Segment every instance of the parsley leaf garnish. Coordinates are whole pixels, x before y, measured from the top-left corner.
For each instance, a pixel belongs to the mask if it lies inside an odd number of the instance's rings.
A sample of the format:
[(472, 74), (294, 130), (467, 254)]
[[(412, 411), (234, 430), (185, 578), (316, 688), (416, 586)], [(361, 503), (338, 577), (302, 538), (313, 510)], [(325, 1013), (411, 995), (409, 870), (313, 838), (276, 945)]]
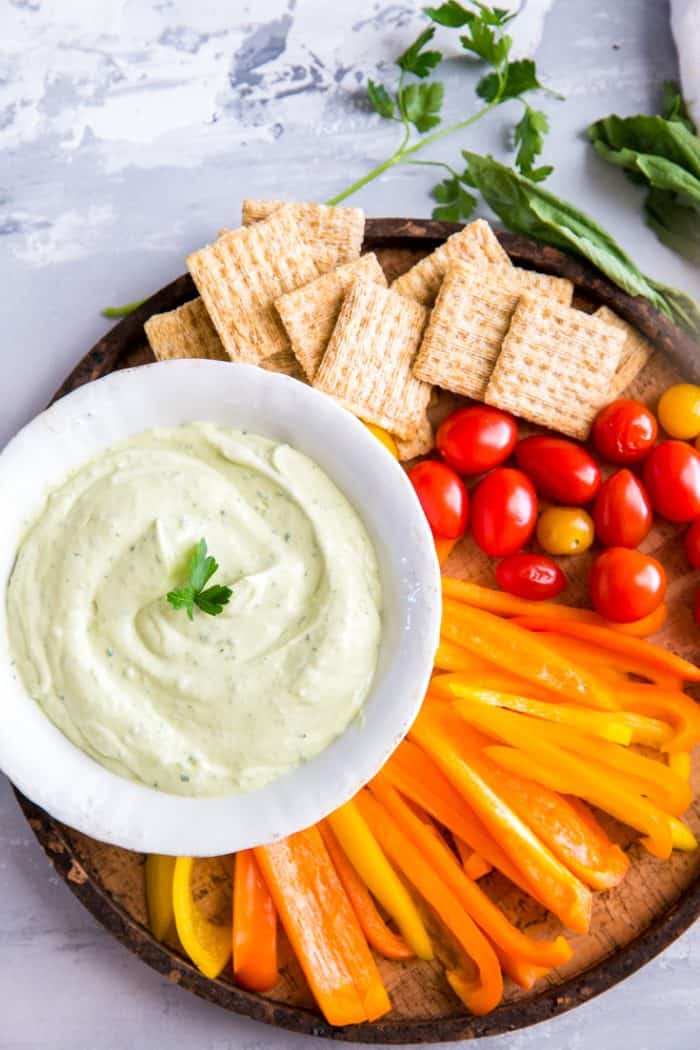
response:
[(412, 74), (422, 79), (426, 77), (430, 72), (442, 59), (442, 53), (438, 51), (423, 51), (424, 46), (431, 41), (435, 33), (435, 27), (431, 26), (422, 32), (412, 44), (397, 58), (396, 63), (403, 72)]
[(172, 591), (167, 594), (167, 600), (174, 609), (185, 609), (190, 620), (194, 619), (194, 607), (197, 606), (201, 611), (210, 615), (219, 615), (234, 593), (229, 587), (217, 585), (204, 589), (207, 583), (219, 568), (218, 562), (208, 553), (206, 541), (203, 537), (192, 551), (189, 566), (189, 582), (187, 586)]
[(515, 142), (518, 148), (515, 160), (515, 167), (524, 175), (533, 182), (543, 181), (553, 170), (552, 166), (532, 167), (537, 156), (542, 152), (544, 135), (549, 131), (549, 122), (545, 113), (539, 110), (535, 110), (525, 104), (524, 114), (520, 121), (515, 128)]

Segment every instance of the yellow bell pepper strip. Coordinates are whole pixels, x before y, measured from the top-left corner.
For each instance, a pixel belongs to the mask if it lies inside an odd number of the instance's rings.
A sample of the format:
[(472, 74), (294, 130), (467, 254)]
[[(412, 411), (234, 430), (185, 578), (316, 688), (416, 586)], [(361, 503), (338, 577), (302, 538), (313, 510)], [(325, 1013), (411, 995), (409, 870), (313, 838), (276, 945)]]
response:
[(586, 885), (595, 890), (605, 890), (619, 884), (628, 871), (629, 862), (624, 852), (611, 841), (585, 805), (578, 800), (572, 800), (537, 783), (508, 772), (491, 761), (483, 754), (471, 754), (470, 760), (480, 774), (569, 870)]
[(396, 789), (380, 774), (369, 783), (369, 790), (418, 849), (437, 875), (458, 899), (462, 906), (491, 941), (510, 954), (539, 965), (556, 966), (569, 960), (574, 955), (566, 939), (558, 936), (554, 941), (534, 941), (515, 927), (473, 880), (466, 876), (458, 861), (444, 842), (426, 832), (425, 827), (402, 799)]
[(396, 873), (354, 802), (352, 800), (328, 816), (327, 820), (339, 843), (356, 871), (371, 893), (394, 921), (405, 941), (419, 958), (429, 960), (433, 958), (432, 945), (416, 906), (405, 886)]
[[(435, 660), (442, 659), (444, 663), (445, 651), (442, 645), (449, 644), (458, 652), (453, 656), (451, 652), (447, 658), (453, 666), (440, 668), (441, 672), (430, 683), (437, 682), (437, 691), (448, 699), (452, 698), (449, 688), (452, 681), (459, 681), (484, 688), (524, 695), (549, 703), (561, 702), (561, 696), (519, 676), (512, 671), (488, 662), (476, 656), (461, 646), (441, 640)], [(459, 653), (466, 654), (467, 659), (460, 659)]]
[(659, 718), (673, 726), (673, 735), (661, 746), (664, 752), (690, 751), (700, 740), (700, 706), (688, 695), (678, 690), (660, 688), (656, 686), (638, 683), (630, 683), (619, 690), (618, 695), (623, 710)]
[[(537, 898), (568, 927), (579, 932), (587, 932), (590, 925), (592, 902), (591, 893), (551, 852), (534, 833), (483, 779), (452, 743), (452, 734), (459, 734), (458, 717), (448, 721), (436, 715), (436, 711), (424, 707), (413, 726), (412, 735), (430, 755), (487, 827), (514, 865), (524, 873), (528, 882), (537, 887)], [(491, 709), (482, 709), (490, 715), (511, 714)]]
[[(533, 733), (557, 746), (615, 770), (630, 781), (630, 789), (648, 796), (670, 814), (679, 815), (687, 809), (692, 800), (692, 792), (688, 784), (673, 773), (666, 764), (646, 757), (618, 744), (584, 735), (566, 726), (550, 722), (533, 721), (528, 714), (517, 714), (511, 725), (520, 727), (523, 734)], [(451, 708), (470, 724), (487, 733), (492, 723), (485, 708), (505, 714), (505, 705), (491, 704), (487, 701), (482, 703), (479, 711), (479, 690), (472, 690), (468, 699), (456, 699)]]
[(273, 988), (278, 979), (277, 952), (277, 916), (274, 904), (260, 872), (252, 850), (243, 850), (236, 855), (233, 890), (233, 972), (236, 983), (251, 991), (263, 992)]
[(390, 1003), (369, 948), (316, 827), (311, 827), (270, 845), (255, 848), (255, 856), (292, 948), (301, 966), (318, 1005), (329, 1023), (339, 1026), (378, 1018), (390, 1009)]
[[(602, 709), (618, 708), (609, 685), (589, 671), (575, 666), (531, 632), (518, 625), (512, 620), (505, 620), (486, 611), (478, 610), (446, 598), (443, 603), (442, 633), (448, 638), (507, 669), (515, 667), (520, 676), (570, 701), (575, 700), (589, 706)], [(575, 624), (576, 628), (590, 625)]]
[(231, 924), (218, 924), (209, 920), (194, 900), (192, 889), (192, 878), (196, 859), (188, 857), (177, 857), (175, 865), (173, 879), (173, 908), (177, 932), (185, 952), (205, 976), (211, 979), (218, 977), (230, 960), (232, 949), (232, 931)]
[(470, 681), (463, 675), (443, 675), (431, 685), (430, 695), (450, 693), (454, 698), (500, 707), (570, 728), (589, 736), (624, 745), (631, 743), (632, 732), (617, 716), (617, 712), (610, 714), (572, 704), (560, 704), (536, 700), (524, 695), (519, 695), (482, 685), (480, 679)]
[(452, 933), (462, 949), (476, 966), (477, 974), (474, 979), (466, 977), (459, 996), (474, 1014), (483, 1015), (496, 1007), (502, 998), (502, 977), (499, 962), (490, 944), (450, 889), (442, 880), (429, 862), (383, 806), (364, 788), (355, 799), (362, 815), (367, 822), (382, 848)]
[(508, 747), (493, 745), (483, 750), (486, 756), (506, 769), (558, 792), (580, 797), (648, 836), (648, 850), (661, 859), (669, 859), (673, 845), (671, 822), (672, 818), (650, 802), (637, 794), (622, 788), (616, 775), (603, 767), (586, 762), (542, 740), (537, 745), (530, 741), (521, 750), (517, 743)]
[[(642, 639), (633, 637), (606, 627), (572, 621), (561, 621), (556, 624), (555, 632), (591, 642), (603, 649), (609, 649), (633, 660), (652, 671), (658, 670), (665, 671), (685, 681), (700, 682), (700, 668), (671, 652)], [(547, 632), (551, 626), (551, 622), (542, 616), (515, 617), (511, 622), (534, 632)]]
[(696, 849), (698, 844), (694, 835), (684, 822), (675, 817), (669, 817), (670, 821), (674, 848), (684, 851), (692, 851)]
[(429, 813), (453, 834), (457, 836), (523, 891), (539, 900), (537, 886), (530, 883), (502, 849), (460, 794), (426, 753), (411, 740), (404, 740), (384, 766), (382, 772), (403, 795)]
[(606, 620), (593, 610), (580, 608), (558, 603), (537, 601), (519, 597), (503, 591), (481, 586), (475, 583), (444, 577), (442, 582), (443, 596), (477, 608), (506, 617), (530, 615), (554, 621), (572, 621), (602, 626), (638, 637), (643, 637), (660, 629), (667, 617), (668, 611), (663, 602), (650, 616), (625, 624), (617, 624)]
[(394, 459), (398, 460), (399, 456), (398, 449), (395, 440), (389, 432), (375, 424), (362, 420), (365, 426), (386, 449)]
[(145, 866), (146, 901), (150, 930), (156, 940), (162, 942), (172, 930), (174, 922), (173, 901), (173, 878), (175, 866), (175, 857), (151, 854), (147, 856)]
[(437, 537), (434, 539), (436, 551), (439, 564), (442, 568), (444, 566), (458, 541), (458, 539), (449, 539)]
[(667, 760), (669, 768), (673, 770), (675, 774), (689, 783), (691, 772), (691, 756), (689, 751), (679, 751), (667, 754)]
[(414, 953), (402, 938), (398, 936), (387, 926), (376, 907), (369, 892), (347, 857), (327, 822), (323, 821), (318, 825), (325, 845), (367, 940), (370, 946), (386, 958), (397, 960), (403, 960), (414, 957)]
[(493, 870), (493, 866), (477, 852), (469, 847), (467, 843), (457, 835), (453, 835), (453, 837), (465, 874), (474, 881), (476, 881), (488, 874)]
[(614, 716), (629, 729), (632, 744), (640, 744), (656, 750), (662, 750), (673, 741), (674, 735), (673, 728), (665, 721), (631, 711), (617, 711)]

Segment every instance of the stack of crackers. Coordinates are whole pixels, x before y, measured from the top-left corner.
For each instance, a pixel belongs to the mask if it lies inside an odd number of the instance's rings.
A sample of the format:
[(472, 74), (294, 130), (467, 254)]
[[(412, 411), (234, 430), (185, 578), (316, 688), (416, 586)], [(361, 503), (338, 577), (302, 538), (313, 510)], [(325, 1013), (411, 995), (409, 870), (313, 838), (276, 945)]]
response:
[(430, 451), (434, 442), (428, 412), (434, 387), (503, 408), (527, 420), (579, 439), (586, 438), (597, 409), (620, 393), (644, 366), (653, 349), (634, 329), (604, 306), (592, 315), (572, 307), (574, 288), (569, 280), (514, 267), (487, 221), (472, 222), (394, 281), (390, 289), (377, 255), (361, 252), (365, 232), (362, 209), (264, 200), (245, 200), (240, 230), (223, 230), (214, 243), (190, 255), (186, 263), (201, 297), (149, 320), (144, 328), (157, 360), (196, 357), (247, 363), (287, 374), (326, 393), (363, 420), (386, 429), (395, 439), (403, 461)]

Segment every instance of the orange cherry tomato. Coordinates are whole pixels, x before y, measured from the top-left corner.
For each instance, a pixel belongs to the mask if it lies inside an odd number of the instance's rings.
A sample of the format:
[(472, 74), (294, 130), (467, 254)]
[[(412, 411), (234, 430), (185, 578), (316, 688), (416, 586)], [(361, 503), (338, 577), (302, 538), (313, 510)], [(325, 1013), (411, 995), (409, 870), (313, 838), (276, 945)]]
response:
[(700, 386), (692, 384), (676, 384), (667, 389), (660, 399), (657, 409), (657, 413), (660, 425), (670, 438), (683, 439), (692, 439), (700, 435)]
[(450, 415), (437, 430), (436, 447), (448, 465), (460, 474), (469, 475), (481, 474), (500, 465), (510, 456), (517, 441), (517, 423), (514, 417), (508, 413), (490, 406), (475, 405), (460, 409)]
[(522, 439), (516, 446), (515, 454), (518, 465), (533, 482), (540, 496), (546, 499), (572, 505), (581, 505), (589, 502), (595, 497), (601, 482), (598, 465), (583, 447), (568, 439), (549, 435), (536, 435)]
[(611, 547), (599, 555), (594, 561), (589, 574), (589, 590), (594, 609), (608, 621), (624, 623), (642, 619), (654, 612), (663, 600), (666, 589), (666, 575), (662, 565), (657, 560), (638, 551), (622, 547)]
[(700, 517), (691, 524), (684, 537), (684, 544), (687, 557), (690, 564), (693, 569), (700, 569)]
[(537, 539), (544, 550), (551, 555), (568, 555), (581, 553), (591, 546), (594, 536), (594, 526), (592, 518), (585, 510), (577, 507), (549, 507), (542, 514), (537, 525)]
[(637, 547), (648, 534), (652, 526), (653, 515), (651, 504), (642, 484), (629, 469), (621, 469), (613, 474), (603, 483), (595, 502), (593, 513), (596, 537), (604, 547)]
[(472, 532), (477, 545), (487, 554), (493, 557), (502, 557), (515, 553), (527, 542), (534, 530), (537, 517), (537, 496), (531, 481), (521, 471), (510, 468), (497, 468), (479, 482), (472, 493)]
[(566, 577), (560, 567), (550, 558), (545, 555), (533, 553), (516, 553), (505, 558), (497, 565), (495, 572), (497, 581), (502, 590), (519, 597), (537, 601), (550, 599), (561, 593), (567, 585)]
[(408, 474), (425, 513), (434, 536), (446, 539), (456, 539), (463, 535), (467, 527), (469, 514), (469, 496), (463, 482), (455, 472), (445, 464), (434, 460), (425, 460), (412, 468)]
[(601, 409), (594, 420), (591, 435), (595, 449), (604, 460), (618, 464), (628, 464), (641, 461), (648, 453), (656, 440), (658, 432), (658, 424), (653, 414), (640, 402), (630, 399), (619, 399)]
[(663, 517), (672, 522), (689, 522), (700, 515), (700, 454), (690, 445), (682, 441), (668, 440), (662, 442), (651, 451), (643, 466), (643, 481), (654, 509)]

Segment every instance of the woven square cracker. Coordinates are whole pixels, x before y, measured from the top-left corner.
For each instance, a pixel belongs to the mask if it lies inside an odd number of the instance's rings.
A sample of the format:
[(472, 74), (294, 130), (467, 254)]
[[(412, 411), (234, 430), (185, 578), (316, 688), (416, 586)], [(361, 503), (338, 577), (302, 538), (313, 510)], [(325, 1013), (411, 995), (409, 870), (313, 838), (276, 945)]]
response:
[(403, 440), (399, 438), (395, 438), (399, 461), (404, 462), (430, 453), (435, 446), (434, 430), (426, 414), (419, 424), (415, 433), (411, 438)]
[(485, 267), (456, 261), (450, 265), (444, 278), (412, 372), (416, 377), (460, 395), (482, 400), (492, 371), (521, 292), (531, 290), (565, 305), (571, 304), (574, 284), (568, 280), (514, 267), (491, 266)]
[(306, 378), (293, 352), (290, 350), (275, 354), (265, 359), (260, 363), (260, 367), (268, 371), (284, 374), (305, 383), (307, 382)]
[[(300, 202), (286, 205), (293, 210), (303, 238), (311, 245), (320, 274), (359, 257), (364, 237), (365, 218), (363, 209)], [(275, 200), (253, 200), (245, 199), (242, 206), (242, 223), (246, 226), (268, 218), (283, 206), (283, 202)]]
[(144, 326), (147, 338), (157, 360), (161, 361), (177, 359), (198, 358), (217, 360), (229, 360), (227, 355), (201, 299), (197, 298), (171, 311), (151, 316)]
[(355, 260), (325, 274), (308, 284), (277, 299), (275, 305), (289, 337), (292, 348), (302, 368), (309, 379), (313, 380), (336, 323), (346, 292), (355, 280), (362, 279), (386, 287), (386, 277), (375, 255), (368, 253)]
[(643, 369), (655, 351), (654, 347), (640, 334), (638, 330), (620, 317), (606, 306), (602, 306), (592, 315), (626, 333), (619, 362), (609, 390), (610, 400), (621, 394)]
[(273, 302), (284, 293), (314, 280), (318, 275), (311, 248), (302, 238), (293, 212), (285, 206), (266, 220), (226, 234), (207, 247), (190, 255), (187, 260), (188, 267), (226, 351), (232, 360), (256, 364), (272, 355), (291, 350), (289, 341)]
[(411, 369), (428, 316), (425, 308), (391, 291), (366, 281), (357, 281), (348, 292), (314, 382), (316, 388), (333, 397), (357, 416), (384, 428), (402, 440), (413, 439), (424, 421), (432, 387), (412, 377)]
[(621, 330), (595, 317), (530, 293), (521, 295), (485, 394), (484, 401), (530, 421), (578, 439), (585, 439), (597, 410), (610, 399), (610, 386), (619, 361), (625, 336)]
[(483, 266), (495, 265), (510, 269), (512, 263), (486, 220), (479, 219), (469, 224), (449, 238), (431, 254), (422, 259), (392, 283), (391, 289), (426, 306), (432, 306), (436, 299), (444, 276), (450, 263), (461, 260)]

